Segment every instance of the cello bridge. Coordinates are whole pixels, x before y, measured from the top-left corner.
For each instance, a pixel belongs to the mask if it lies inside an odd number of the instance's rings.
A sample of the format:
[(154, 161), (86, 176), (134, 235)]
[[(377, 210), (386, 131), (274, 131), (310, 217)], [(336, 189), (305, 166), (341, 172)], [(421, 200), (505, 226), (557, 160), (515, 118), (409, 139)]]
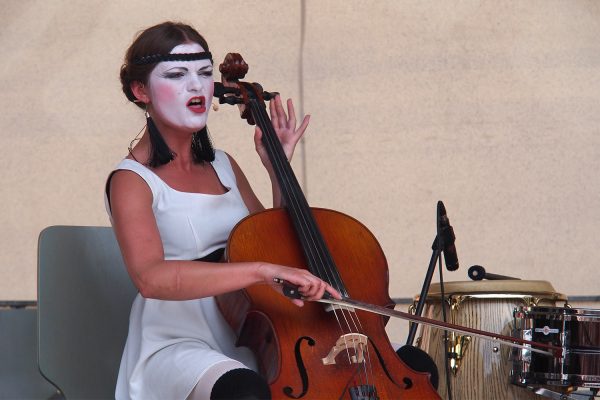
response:
[(326, 357), (322, 358), (323, 365), (331, 365), (336, 364), (336, 358), (339, 353), (345, 350), (349, 353), (348, 350), (354, 350), (354, 354), (349, 356), (350, 361), (355, 364), (364, 362), (364, 352), (368, 343), (368, 338), (366, 335), (355, 333), (341, 335), (339, 338), (331, 349)]

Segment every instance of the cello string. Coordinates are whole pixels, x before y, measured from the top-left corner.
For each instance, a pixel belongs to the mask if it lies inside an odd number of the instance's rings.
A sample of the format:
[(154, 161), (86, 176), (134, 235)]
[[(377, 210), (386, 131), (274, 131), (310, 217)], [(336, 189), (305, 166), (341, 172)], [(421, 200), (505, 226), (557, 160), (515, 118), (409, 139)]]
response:
[[(303, 216), (303, 225), (309, 232), (301, 232), (312, 238), (311, 243), (321, 245), (316, 248), (310, 247), (311, 252), (317, 254), (312, 258), (318, 258), (314, 260), (313, 265), (320, 266), (322, 265), (328, 277), (335, 277), (340, 275), (328, 271), (327, 267), (331, 268), (333, 261), (327, 263), (324, 259), (329, 258), (322, 255), (328, 253), (317, 227), (309, 223), (313, 220), (305, 214), (309, 214), (310, 210), (307, 205), (306, 211)], [(364, 330), (356, 313), (350, 311), (345, 308), (341, 308), (341, 314), (349, 332), (363, 332)], [(370, 354), (367, 340), (366, 349), (367, 358), (362, 363), (367, 384), (369, 381), (369, 373), (365, 364), (369, 365), (369, 369), (372, 375), (372, 365), (370, 362)], [(352, 343), (355, 355), (362, 353), (357, 347), (362, 345), (353, 341)], [(298, 193), (292, 191), (291, 196), (304, 199), (302, 192)], [(339, 319), (337, 309), (333, 308), (334, 313), (339, 325), (341, 320)], [(347, 351), (348, 362), (351, 363), (349, 352)], [(343, 287), (343, 283), (339, 282), (338, 288)], [(272, 136), (275, 141), (277, 136)], [(346, 341), (346, 348), (348, 348), (348, 344)], [(330, 280), (330, 283), (336, 284)]]
[[(362, 364), (367, 385), (369, 382), (369, 375), (373, 375), (373, 369), (371, 361), (370, 348), (367, 339), (366, 346), (353, 340), (352, 344), (354, 348), (355, 355), (361, 354), (363, 358)], [(306, 215), (302, 215), (299, 234), (305, 237), (309, 237), (313, 240), (305, 240), (306, 244), (315, 243), (322, 243), (322, 240), (316, 240), (321, 235), (315, 228), (311, 229), (310, 219)], [(365, 332), (360, 319), (355, 312), (342, 308), (341, 312), (349, 332)], [(294, 187), (289, 181), (293, 182), (293, 171), (291, 177), (287, 174), (283, 176), (285, 186), (281, 189), (287, 193), (286, 197), (298, 205), (304, 203), (298, 199), (304, 199), (303, 193), (294, 191)], [(323, 262), (323, 258), (328, 258), (321, 255), (327, 250), (321, 244), (321, 250), (312, 246), (307, 246), (311, 253), (307, 255), (312, 259), (313, 266), (317, 266), (321, 265), (328, 266), (330, 263)], [(266, 132), (263, 133), (271, 150), (275, 148), (281, 149), (279, 140), (272, 130), (272, 124), (263, 123)], [(288, 165), (287, 158), (281, 151), (276, 152), (272, 151), (273, 156), (280, 156), (275, 161), (279, 166)], [(344, 333), (338, 313), (334, 307), (334, 315), (343, 334)], [(261, 122), (268, 118), (266, 111), (260, 113)], [(329, 277), (338, 275), (328, 272), (325, 268), (325, 273)], [(348, 362), (352, 363), (348, 349), (347, 354)], [(351, 329), (349, 318), (355, 329)], [(347, 350), (349, 347), (344, 335)], [(285, 168), (281, 168), (282, 172), (286, 172)], [(301, 208), (298, 213), (303, 214)], [(307, 206), (307, 211), (311, 210)]]
[(315, 235), (310, 228), (310, 223), (311, 218), (304, 214), (308, 206), (303, 197), (294, 192), (294, 175), (287, 172), (289, 164), (271, 124), (264, 123), (268, 117), (265, 110), (261, 108), (258, 116), (263, 123), (264, 128), (263, 136), (266, 140), (268, 146), (277, 170), (281, 171), (282, 193), (289, 203), (287, 208), (291, 213), (292, 220), (297, 224), (299, 239), (305, 244), (304, 248), (308, 250), (306, 255), (309, 263), (309, 267), (316, 268), (316, 271), (311, 271), (322, 278), (326, 278), (330, 284), (334, 284), (339, 291), (345, 293), (345, 288), (341, 285), (335, 283), (335, 277), (323, 269), (324, 264), (322, 255), (317, 246), (318, 240), (315, 239)]
[[(331, 275), (321, 267), (323, 266), (322, 257), (315, 245), (317, 241), (311, 232), (309, 224), (310, 218), (303, 214), (303, 197), (294, 192), (293, 188), (294, 174), (287, 173), (285, 166), (289, 168), (289, 164), (283, 151), (265, 110), (253, 102), (252, 105), (257, 115), (254, 117), (261, 121), (264, 128), (263, 136), (272, 156), (272, 161), (275, 165), (274, 168), (281, 172), (280, 179), (282, 194), (288, 202), (287, 208), (293, 221), (297, 227), (297, 233), (307, 252), (305, 255), (308, 259), (309, 267), (318, 269), (312, 272), (334, 284), (339, 291), (345, 292), (340, 285), (335, 285)], [(269, 125), (264, 121), (269, 120)]]
[[(305, 244), (304, 248), (308, 250), (306, 255), (309, 266), (318, 268), (317, 274), (324, 278), (327, 271), (323, 271), (321, 267), (322, 262), (319, 262), (320, 256), (315, 246), (316, 241), (308, 228), (308, 218), (304, 215), (300, 215), (302, 211), (300, 196), (293, 191), (293, 179), (289, 174), (285, 174), (286, 170), (284, 165), (286, 165), (287, 159), (276, 142), (279, 142), (274, 132), (271, 123), (266, 123), (268, 116), (263, 108), (258, 106), (256, 102), (252, 102), (253, 110), (255, 113), (255, 119), (261, 122), (261, 127), (263, 127), (263, 137), (268, 147), (269, 153), (273, 156), (271, 161), (275, 164), (274, 168), (282, 172), (280, 179), (282, 193), (289, 204), (287, 206), (292, 218), (296, 217), (298, 238)], [(344, 329), (342, 329), (340, 320), (336, 312), (335, 314), (342, 333), (344, 333)], [(286, 161), (282, 161), (284, 157)], [(328, 279), (330, 283), (333, 281)]]
[[(314, 244), (311, 246), (310, 235), (306, 233), (306, 228), (297, 224), (305, 222), (306, 217), (301, 215), (302, 209), (301, 198), (293, 193), (293, 178), (287, 173), (286, 168), (287, 158), (280, 147), (275, 142), (277, 139), (276, 135), (272, 130), (272, 126), (264, 109), (253, 102), (253, 108), (256, 112), (255, 119), (262, 121), (263, 138), (271, 156), (271, 161), (274, 165), (275, 172), (280, 172), (279, 178), (282, 194), (288, 203), (287, 208), (294, 224), (298, 229), (299, 240), (304, 244), (303, 248), (312, 251)], [(320, 268), (319, 264), (315, 262), (316, 258), (311, 254), (305, 254), (309, 260), (309, 266), (318, 269)], [(323, 271), (317, 270), (317, 274), (323, 276)], [(268, 125), (265, 121), (269, 121)]]
[[(373, 371), (371, 362), (370, 349), (367, 342), (363, 353), (362, 349), (363, 345), (359, 342), (353, 341), (352, 344), (354, 348), (355, 355), (363, 355), (363, 360), (360, 364), (363, 368), (363, 372), (366, 377), (366, 383), (369, 384), (369, 376)], [(342, 308), (342, 315), (347, 327), (350, 332), (363, 332), (362, 324), (360, 323), (360, 319), (356, 317), (356, 313), (352, 312), (345, 312), (346, 308)], [(307, 222), (311, 220), (304, 215), (302, 220), (303, 224), (299, 228), (309, 227), (309, 231), (307, 233), (303, 228), (302, 235), (312, 237), (312, 243), (321, 243), (323, 240), (316, 240), (314, 236), (320, 236), (318, 231), (311, 232), (310, 226), (312, 225)], [(321, 262), (320, 264), (317, 259), (312, 265), (323, 265), (327, 266), (329, 263), (323, 262), (323, 256), (321, 255), (324, 251), (319, 251), (319, 248), (315, 249), (309, 247), (312, 253), (316, 253)], [(303, 198), (302, 192), (298, 193), (293, 191), (293, 187), (287, 189), (290, 193), (289, 197), (294, 199), (296, 203), (301, 203), (297, 198)], [(273, 132), (266, 132), (269, 136), (271, 146), (279, 144), (276, 136), (271, 134)], [(341, 326), (339, 318), (335, 309), (334, 310), (334, 314), (339, 325)], [(351, 363), (349, 352), (347, 351), (348, 362)], [(329, 273), (325, 270), (328, 276), (335, 276), (336, 274)], [(354, 328), (353, 330), (350, 326), (349, 318), (351, 321)], [(278, 160), (282, 165), (286, 161)], [(291, 180), (289, 176), (286, 176), (287, 180)], [(348, 348), (348, 344), (346, 340), (346, 349)], [(366, 361), (364, 355), (366, 352)], [(269, 129), (272, 126), (268, 125)], [(274, 143), (277, 139), (277, 144)], [(367, 364), (369, 368), (367, 369)]]
[[(287, 159), (280, 146), (277, 145), (279, 141), (275, 133), (271, 131), (272, 127), (270, 124), (263, 124), (267, 130), (264, 134), (268, 144), (272, 151), (274, 161), (282, 172), (283, 184), (282, 191), (287, 200), (291, 203), (288, 207), (292, 213), (292, 217), (298, 225), (300, 238), (306, 245), (308, 252), (306, 255), (309, 259), (309, 266), (316, 269), (316, 274), (327, 280), (338, 290), (347, 296), (345, 289), (342, 284), (336, 284), (335, 276), (323, 268), (327, 264), (324, 260), (323, 252), (319, 250), (318, 245), (319, 241), (313, 226), (311, 230), (311, 218), (305, 214), (310, 212), (303, 196), (295, 192), (293, 183), (294, 179), (293, 173), (287, 173), (285, 166), (289, 167)], [(263, 119), (269, 118), (265, 111), (261, 110), (266, 114), (261, 113), (260, 118)]]
[[(314, 222), (314, 217), (313, 217), (307, 202), (298, 185), (290, 185), (289, 192), (290, 197), (294, 199), (298, 205), (300, 218), (298, 222), (302, 223), (304, 231), (303, 234), (310, 239), (309, 241), (311, 245), (310, 250), (314, 253), (312, 267), (317, 269), (318, 273), (321, 277), (326, 277), (328, 282), (345, 296), (349, 296), (338, 273), (325, 267), (333, 264), (333, 259), (326, 249), (322, 239)], [(284, 160), (283, 164), (289, 167), (284, 170), (286, 174), (285, 178), (292, 182), (295, 178), (294, 173), (289, 171), (290, 167), (286, 157), (282, 150), (276, 153)], [(280, 150), (279, 141), (274, 132), (270, 137), (273, 142), (278, 141), (273, 145)]]
[[(371, 361), (370, 348), (367, 342), (363, 349), (357, 348), (364, 346), (354, 341), (352, 343), (355, 355), (359, 354), (363, 355), (363, 360), (360, 364), (363, 366), (364, 374), (366, 377), (366, 382), (367, 386), (369, 382), (369, 375), (372, 375), (373, 371), (373, 367)], [(363, 332), (364, 330), (359, 318), (357, 318), (356, 313), (349, 311), (348, 313), (344, 312), (346, 308), (342, 308), (342, 315), (343, 317), (349, 332)], [(268, 140), (271, 147), (278, 147), (279, 141), (272, 131), (270, 131), (271, 125), (263, 124), (269, 131), (265, 133), (267, 141)], [(299, 198), (303, 198), (303, 195), (290, 190), (288, 197), (298, 203), (300, 203)], [(322, 241), (315, 240), (314, 236), (318, 236), (318, 231), (311, 234), (310, 229), (308, 234), (303, 228), (300, 233), (304, 236), (313, 236), (312, 241), (314, 243), (318, 243)], [(313, 265), (320, 265), (318, 264), (328, 265), (322, 262), (323, 257), (319, 256), (321, 263), (318, 262), (312, 254), (309, 254), (313, 260)], [(305, 215), (300, 222), (304, 222), (304, 226), (310, 226), (307, 221), (309, 220)], [(339, 326), (341, 327), (341, 323), (336, 311), (334, 308), (334, 314)], [(284, 162), (280, 158), (277, 161), (279, 165), (285, 164), (287, 157), (286, 157)], [(311, 247), (308, 248), (313, 251), (310, 253), (316, 253), (319, 255), (318, 247), (316, 250)], [(349, 364), (352, 362), (348, 351), (346, 351)], [(289, 176), (285, 176), (287, 179), (285, 183), (289, 185), (290, 178)], [(352, 325), (354, 325), (354, 329), (351, 328), (348, 319), (352, 320)], [(261, 113), (260, 119), (269, 117)], [(328, 276), (335, 275), (330, 273), (325, 270)], [(348, 348), (348, 344), (344, 336), (346, 344), (346, 349)], [(288, 188), (283, 188), (284, 190), (288, 190)], [(274, 144), (276, 140), (278, 144)], [(293, 189), (293, 185), (291, 185), (291, 189)], [(366, 352), (366, 360), (364, 355)]]
[[(323, 262), (323, 249), (315, 248), (315, 243), (323, 242), (315, 239), (316, 233), (314, 227), (311, 229), (310, 218), (303, 214), (300, 206), (303, 202), (304, 196), (300, 195), (293, 190), (293, 174), (286, 173), (285, 165), (289, 166), (287, 158), (283, 152), (279, 141), (270, 122), (267, 124), (265, 120), (268, 118), (266, 111), (255, 102), (251, 102), (252, 108), (256, 120), (262, 122), (261, 127), (264, 127), (263, 132), (263, 136), (272, 156), (270, 161), (276, 164), (275, 169), (282, 172), (280, 179), (282, 193), (290, 203), (287, 208), (292, 214), (298, 218), (298, 233), (310, 252), (306, 255), (313, 267), (319, 268), (322, 277), (324, 272), (327, 277), (335, 279), (336, 274), (334, 274), (326, 268), (329, 263)], [(362, 363), (367, 385), (369, 381), (369, 372), (366, 365), (368, 362), (371, 375), (372, 373), (372, 366), (370, 363), (370, 354), (367, 340), (366, 349), (366, 362), (364, 356)], [(350, 319), (355, 327), (354, 331), (363, 332), (362, 326), (359, 330), (355, 320), (358, 318), (353, 318), (354, 312), (349, 312), (350, 318), (348, 317), (342, 308), (342, 314), (349, 333), (353, 331), (347, 319)], [(341, 322), (335, 307), (333, 309), (335, 317), (342, 333), (344, 332)], [(351, 364), (351, 359), (348, 348), (348, 344), (344, 335), (345, 346), (348, 360)], [(353, 341), (355, 355), (362, 353), (357, 347), (356, 341)], [(338, 284), (336, 289), (340, 289), (344, 286)], [(329, 279), (330, 284), (335, 282)], [(339, 290), (344, 294), (345, 290)]]
[[(367, 335), (367, 342), (365, 346), (366, 358), (367, 358), (366, 362), (363, 362), (365, 370), (365, 376), (370, 377), (368, 376), (373, 376), (373, 368), (371, 360), (369, 341)], [(364, 332), (360, 318), (358, 316), (355, 311), (349, 311), (349, 312), (352, 316), (352, 314), (356, 315), (356, 318), (355, 318), (358, 323), (357, 331), (362, 332)], [(368, 386), (368, 381), (367, 384)], [(356, 322), (355, 325), (356, 326)]]

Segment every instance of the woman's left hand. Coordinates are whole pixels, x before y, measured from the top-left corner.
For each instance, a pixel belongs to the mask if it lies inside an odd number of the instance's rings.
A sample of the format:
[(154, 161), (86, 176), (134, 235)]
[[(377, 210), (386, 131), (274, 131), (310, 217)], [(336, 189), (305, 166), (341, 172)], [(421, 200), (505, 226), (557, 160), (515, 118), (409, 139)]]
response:
[[(284, 151), (288, 160), (291, 161), (294, 150), (298, 142), (302, 137), (308, 125), (310, 117), (309, 115), (305, 116), (300, 126), (296, 128), (297, 121), (293, 104), (291, 99), (287, 99), (287, 115), (284, 109), (279, 94), (269, 104), (271, 121), (277, 135), (282, 145)], [(261, 140), (262, 133), (257, 126), (254, 137), (256, 149), (264, 165), (268, 168), (270, 167), (270, 162), (266, 151)]]

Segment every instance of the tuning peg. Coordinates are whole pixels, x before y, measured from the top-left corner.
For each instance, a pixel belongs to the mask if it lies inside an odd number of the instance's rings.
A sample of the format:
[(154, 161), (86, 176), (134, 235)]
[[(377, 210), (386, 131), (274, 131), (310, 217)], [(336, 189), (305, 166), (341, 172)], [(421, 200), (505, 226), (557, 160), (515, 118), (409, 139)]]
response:
[(266, 100), (271, 100), (276, 97), (276, 96), (280, 94), (277, 92), (268, 92), (264, 91), (263, 94), (263, 98)]
[(243, 104), (243, 100), (241, 98), (233, 96), (226, 96), (222, 97), (219, 97), (219, 103), (222, 104), (227, 104), (232, 105)]
[(234, 87), (227, 87), (223, 85), (223, 84), (219, 82), (215, 82), (214, 85), (214, 96), (220, 98), (226, 95), (239, 95), (240, 93), (239, 89)]

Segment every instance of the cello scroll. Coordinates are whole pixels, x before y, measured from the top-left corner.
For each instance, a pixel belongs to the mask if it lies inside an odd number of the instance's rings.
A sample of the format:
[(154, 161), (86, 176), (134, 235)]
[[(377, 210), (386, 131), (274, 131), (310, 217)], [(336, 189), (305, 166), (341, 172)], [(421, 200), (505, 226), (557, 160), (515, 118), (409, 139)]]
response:
[(250, 100), (255, 100), (260, 103), (264, 104), (264, 101), (268, 101), (274, 98), (278, 93), (264, 91), (261, 85), (257, 83), (240, 82), (248, 72), (249, 67), (240, 54), (236, 53), (228, 53), (223, 63), (219, 65), (219, 71), (222, 73), (222, 83), (215, 82), (215, 87), (214, 96), (218, 98), (220, 104), (239, 105), (241, 118), (246, 120), (251, 126), (256, 124), (251, 111), (247, 106)]

